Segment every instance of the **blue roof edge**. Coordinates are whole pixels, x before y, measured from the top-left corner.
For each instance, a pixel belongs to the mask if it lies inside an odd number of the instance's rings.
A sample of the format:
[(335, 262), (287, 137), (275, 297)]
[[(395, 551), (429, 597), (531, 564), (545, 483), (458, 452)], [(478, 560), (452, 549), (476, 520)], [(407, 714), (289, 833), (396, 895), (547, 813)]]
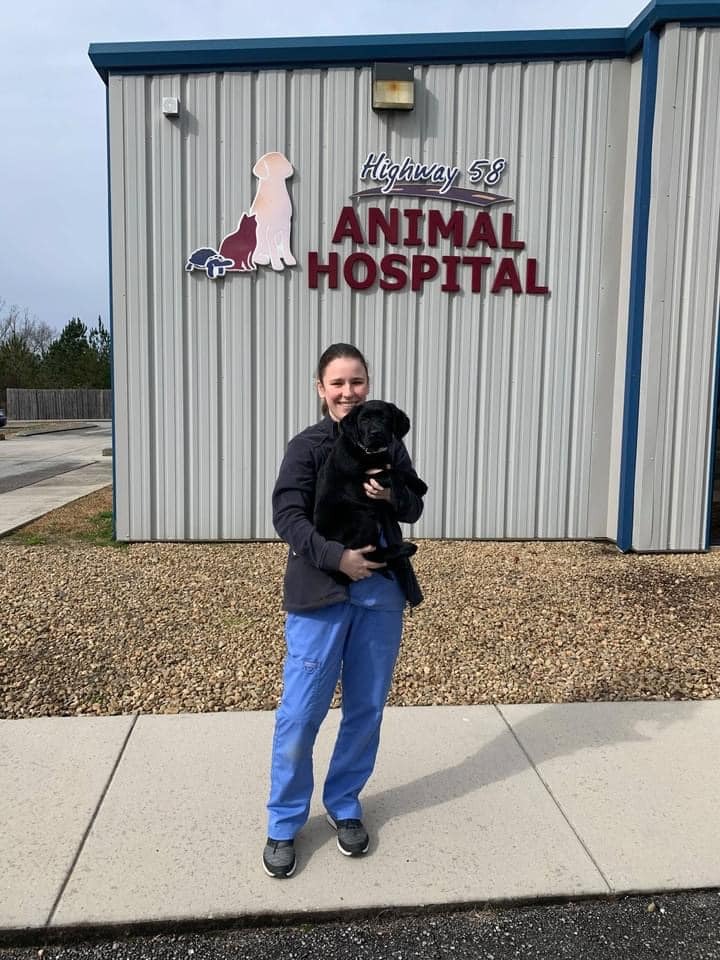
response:
[(89, 58), (105, 81), (110, 73), (180, 72), (240, 68), (250, 69), (349, 66), (396, 60), (435, 63), (463, 61), (530, 59), (549, 57), (623, 56), (625, 30), (619, 29), (491, 32), (487, 33), (457, 33), (223, 40), (90, 44)]
[(720, 0), (652, 0), (627, 28), (598, 28), (579, 30), (546, 30), (390, 35), (338, 36), (290, 38), (112, 43), (92, 43), (89, 48), (90, 60), (106, 83), (110, 73), (194, 72), (233, 69), (273, 69), (367, 64), (374, 61), (408, 60), (427, 63), (490, 61), (624, 57), (637, 52), (647, 31), (657, 31), (667, 22), (702, 25), (720, 25)]

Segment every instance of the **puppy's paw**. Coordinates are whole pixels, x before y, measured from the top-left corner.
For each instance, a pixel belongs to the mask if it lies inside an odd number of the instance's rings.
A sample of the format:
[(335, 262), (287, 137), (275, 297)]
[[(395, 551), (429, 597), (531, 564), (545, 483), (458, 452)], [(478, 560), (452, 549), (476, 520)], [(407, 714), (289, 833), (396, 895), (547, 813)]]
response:
[(378, 484), (384, 488), (390, 488), (392, 485), (392, 476), (390, 471), (384, 471), (372, 475), (372, 479), (374, 479)]

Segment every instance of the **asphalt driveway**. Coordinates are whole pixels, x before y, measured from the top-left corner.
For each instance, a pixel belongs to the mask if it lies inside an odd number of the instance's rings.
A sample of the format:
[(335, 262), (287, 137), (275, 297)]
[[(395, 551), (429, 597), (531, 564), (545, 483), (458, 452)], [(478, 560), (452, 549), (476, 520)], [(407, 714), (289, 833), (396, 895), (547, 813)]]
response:
[(88, 422), (85, 427), (21, 436), (11, 436), (0, 444), (0, 494), (7, 493), (89, 465), (102, 459), (104, 449), (111, 445), (111, 425), (109, 421)]

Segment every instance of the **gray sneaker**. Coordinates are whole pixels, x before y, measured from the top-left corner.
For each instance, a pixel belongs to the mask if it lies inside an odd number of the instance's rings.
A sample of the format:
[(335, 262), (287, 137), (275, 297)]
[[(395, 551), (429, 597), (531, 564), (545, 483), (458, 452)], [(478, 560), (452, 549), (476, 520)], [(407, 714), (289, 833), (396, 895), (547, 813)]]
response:
[(358, 856), (366, 853), (369, 847), (369, 836), (362, 823), (359, 819), (346, 819), (336, 820), (327, 812), (326, 817), (328, 822), (337, 832), (337, 846), (341, 853), (347, 856)]
[(296, 860), (293, 840), (278, 841), (268, 837), (263, 853), (263, 867), (267, 875), (274, 878), (288, 878), (294, 873), (296, 866)]

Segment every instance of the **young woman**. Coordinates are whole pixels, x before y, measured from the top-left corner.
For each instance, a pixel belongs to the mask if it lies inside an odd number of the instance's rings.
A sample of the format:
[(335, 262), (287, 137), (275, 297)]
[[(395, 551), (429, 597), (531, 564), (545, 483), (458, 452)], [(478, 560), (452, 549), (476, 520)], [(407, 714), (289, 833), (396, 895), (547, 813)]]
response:
[[(296, 865), (294, 839), (308, 817), (313, 785), (312, 752), (318, 729), (327, 714), (339, 677), (342, 685), (342, 719), (322, 794), (329, 824), (337, 831), (337, 845), (342, 854), (353, 857), (366, 853), (370, 840), (361, 820), (360, 793), (374, 768), (382, 716), (401, 639), (404, 604), (417, 605), (423, 598), (408, 560), (400, 582), (376, 573), (381, 566), (366, 557), (372, 545), (352, 550), (322, 537), (312, 524), (317, 474), (338, 436), (338, 424), (352, 407), (365, 401), (369, 392), (368, 366), (360, 350), (348, 343), (331, 344), (318, 361), (317, 390), (322, 401), (323, 419), (290, 440), (273, 493), (273, 524), (290, 548), (284, 582), (285, 635), (287, 651), (284, 666), (282, 699), (277, 711), (272, 752), (267, 843), (262, 854), (265, 873), (276, 878), (291, 877)], [(402, 483), (386, 489), (374, 480), (370, 470), (363, 488), (369, 499), (389, 502), (392, 516), (381, 532), (389, 544), (403, 539), (398, 522), (415, 523), (424, 509), (422, 500)], [(397, 439), (387, 453), (390, 466), (415, 473), (403, 442)]]

